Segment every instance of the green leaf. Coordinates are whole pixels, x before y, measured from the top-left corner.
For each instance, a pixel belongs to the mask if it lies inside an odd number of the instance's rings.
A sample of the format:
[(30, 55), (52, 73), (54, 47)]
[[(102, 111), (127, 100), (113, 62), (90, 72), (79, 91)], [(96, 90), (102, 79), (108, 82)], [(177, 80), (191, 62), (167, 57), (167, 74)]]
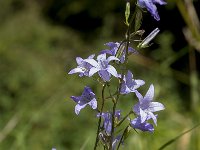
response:
[(135, 23), (135, 27), (134, 28), (136, 32), (141, 26), (142, 22), (142, 16), (143, 18), (142, 14), (142, 10), (137, 7), (136, 6), (136, 10)]

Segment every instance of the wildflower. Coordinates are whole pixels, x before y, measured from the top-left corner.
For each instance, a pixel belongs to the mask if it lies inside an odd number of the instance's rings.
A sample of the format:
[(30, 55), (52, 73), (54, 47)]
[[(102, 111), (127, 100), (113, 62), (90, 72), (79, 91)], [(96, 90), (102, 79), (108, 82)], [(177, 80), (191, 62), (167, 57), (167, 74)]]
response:
[(138, 0), (138, 4), (141, 8), (145, 8), (146, 6), (146, 8), (151, 14), (154, 18), (155, 19), (158, 21), (160, 20), (160, 17), (158, 13), (157, 8), (155, 4), (157, 3), (158, 4), (163, 5), (168, 4), (163, 0)]
[(145, 96), (144, 97), (137, 91), (135, 92), (137, 97), (139, 100), (139, 102), (133, 107), (133, 111), (138, 115), (141, 117), (141, 123), (144, 123), (147, 119), (148, 118), (152, 118), (156, 126), (157, 124), (157, 119), (155, 115), (154, 116), (153, 112), (157, 112), (158, 111), (163, 110), (165, 109), (163, 104), (162, 104), (158, 102), (150, 102), (153, 100), (154, 94), (154, 87), (152, 83), (149, 88)]
[(99, 76), (105, 81), (109, 81), (111, 76), (112, 75), (116, 77), (118, 77), (118, 75), (116, 69), (111, 65), (109, 65), (109, 62), (114, 60), (118, 60), (119, 62), (119, 59), (114, 56), (111, 56), (106, 59), (106, 54), (99, 54), (101, 55), (97, 56), (97, 61), (93, 59), (86, 59), (85, 61), (93, 66), (90, 70), (89, 73), (89, 77), (93, 75), (97, 72), (98, 72)]
[[(99, 53), (103, 54), (105, 53), (110, 55), (115, 56), (120, 59), (120, 62), (123, 63), (124, 63), (125, 59), (125, 53), (126, 51), (125, 44), (122, 44), (120, 47), (120, 43), (116, 42), (107, 42), (109, 43), (104, 44), (110, 48), (110, 49), (103, 50)], [(131, 53), (138, 53), (136, 50), (131, 47), (128, 47), (128, 52)], [(121, 51), (121, 55), (117, 56), (117, 55), (119, 51)]]
[[(153, 125), (145, 121), (146, 122), (141, 122), (141, 117), (139, 116), (133, 120), (132, 119), (130, 123), (131, 127), (132, 127), (136, 129), (140, 129), (138, 130), (153, 132), (154, 130), (154, 129)], [(148, 121), (148, 118), (147, 119)]]
[(135, 90), (146, 83), (142, 80), (137, 80), (133, 79), (133, 75), (129, 69), (126, 75), (125, 75), (122, 83), (120, 93), (123, 94), (127, 94), (131, 92), (134, 92), (137, 91)]
[[(80, 77), (84, 76), (88, 76), (89, 72), (89, 70), (93, 67), (88, 63), (84, 61), (85, 60), (80, 57), (78, 57), (77, 56), (76, 61), (78, 65), (77, 67), (71, 70), (68, 74), (81, 73), (79, 75)], [(93, 55), (95, 54), (91, 55), (86, 59), (90, 59), (94, 58), (95, 55)]]
[[(104, 125), (105, 132), (109, 135), (110, 135), (112, 128), (112, 114), (108, 112), (104, 113), (101, 114), (101, 116), (99, 112), (97, 115), (97, 117), (102, 117), (104, 120), (103, 127)], [(120, 110), (116, 110), (115, 113), (115, 120), (118, 121), (120, 120), (121, 112)]]
[(96, 109), (97, 107), (97, 101), (95, 97), (95, 95), (92, 91), (91, 88), (86, 86), (84, 89), (84, 90), (81, 96), (71, 96), (71, 98), (78, 104), (75, 107), (75, 113), (78, 115), (81, 109), (82, 109), (87, 105), (91, 106), (93, 108), (91, 109)]

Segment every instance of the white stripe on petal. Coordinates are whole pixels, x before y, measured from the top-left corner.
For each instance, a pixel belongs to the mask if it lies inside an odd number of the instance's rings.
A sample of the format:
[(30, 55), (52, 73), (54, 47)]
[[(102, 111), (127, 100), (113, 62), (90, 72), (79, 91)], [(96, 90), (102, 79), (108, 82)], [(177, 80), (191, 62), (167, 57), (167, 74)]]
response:
[(90, 77), (95, 74), (95, 73), (99, 71), (100, 70), (94, 67), (92, 67), (89, 72), (89, 77)]
[(149, 105), (149, 106), (148, 110), (152, 112), (161, 111), (159, 110), (164, 110), (165, 109), (164, 105), (158, 102), (151, 102)]
[(83, 73), (83, 70), (80, 68), (75, 68), (71, 70), (68, 74), (81, 73)]
[(144, 98), (144, 99), (148, 101), (152, 101), (154, 96), (154, 88), (153, 84), (151, 84)]
[(118, 74), (116, 70), (113, 66), (109, 65), (108, 64), (107, 71), (115, 77), (118, 77)]

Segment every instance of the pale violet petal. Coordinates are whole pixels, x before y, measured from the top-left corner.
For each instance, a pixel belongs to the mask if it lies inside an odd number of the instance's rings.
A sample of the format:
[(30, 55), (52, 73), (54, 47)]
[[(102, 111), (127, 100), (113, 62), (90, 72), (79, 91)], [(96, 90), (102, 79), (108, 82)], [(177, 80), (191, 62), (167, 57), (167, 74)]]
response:
[(91, 109), (96, 109), (97, 107), (97, 102), (95, 98), (93, 98), (88, 104), (93, 108)]
[(114, 60), (121, 61), (119, 59), (114, 56), (109, 56), (111, 57), (108, 57), (107, 61), (109, 62)]
[(149, 101), (149, 102), (153, 100), (154, 94), (154, 88), (153, 84), (151, 84), (145, 96), (144, 97), (145, 101)]
[(100, 70), (94, 67), (92, 67), (89, 72), (89, 77), (90, 77), (95, 74), (95, 73), (99, 71)]
[(85, 59), (84, 61), (90, 64), (95, 67), (98, 67), (98, 65), (97, 61), (96, 61), (93, 59)]
[(79, 66), (82, 62), (84, 60), (80, 57), (76, 57), (76, 61)]
[(100, 62), (98, 61), (102, 61), (106, 60), (106, 53), (104, 53), (97, 56), (97, 61)]
[(147, 117), (148, 116), (146, 112), (144, 112), (141, 108), (140, 111), (141, 123), (144, 123), (146, 121)]
[(93, 59), (95, 55), (96, 54), (93, 54), (89, 56), (88, 59)]
[(110, 75), (108, 71), (106, 70), (100, 70), (98, 73), (101, 78), (105, 81), (109, 81), (110, 79)]
[(152, 3), (157, 3), (161, 5), (163, 5), (168, 4), (163, 0), (151, 0), (154, 2)]
[(150, 116), (153, 120), (154, 123), (157, 127), (157, 118), (156, 117), (152, 112), (148, 112), (148, 116), (149, 114)]
[(85, 72), (80, 68), (78, 67), (79, 68), (75, 68), (71, 70), (68, 74), (81, 73)]
[(135, 93), (140, 103), (141, 101), (142, 103), (143, 97), (138, 91), (135, 91)]
[(141, 86), (145, 84), (145, 81), (141, 80), (137, 80), (139, 79), (135, 80), (136, 84)]
[(158, 102), (151, 102), (149, 105), (149, 106), (148, 110), (152, 112), (160, 111), (165, 109), (164, 105)]
[(107, 71), (115, 77), (118, 77), (118, 74), (116, 70), (113, 66), (109, 65), (108, 64)]
[(75, 106), (75, 113), (78, 115), (81, 109), (83, 109), (87, 104), (82, 105), (78, 104)]
[(80, 100), (80, 96), (71, 96), (70, 98), (73, 99), (77, 104)]

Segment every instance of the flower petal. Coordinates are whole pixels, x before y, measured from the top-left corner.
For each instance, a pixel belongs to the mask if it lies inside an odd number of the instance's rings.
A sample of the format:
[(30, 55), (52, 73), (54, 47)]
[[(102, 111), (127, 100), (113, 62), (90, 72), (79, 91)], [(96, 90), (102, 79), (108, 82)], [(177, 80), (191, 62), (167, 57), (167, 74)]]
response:
[(81, 99), (81, 97), (79, 96), (72, 96), (69, 98), (73, 99), (77, 104)]
[(100, 54), (104, 54), (104, 53), (112, 55), (112, 51), (107, 49), (106, 50), (102, 50), (100, 53)]
[(79, 66), (82, 62), (84, 60), (80, 57), (76, 57), (76, 61)]
[(113, 66), (109, 65), (108, 64), (107, 71), (115, 77), (117, 78), (118, 76), (118, 74), (116, 70)]
[(106, 53), (102, 54), (101, 54), (97, 56), (97, 60), (98, 62), (103, 61), (107, 60), (106, 59)]
[(88, 59), (93, 59), (95, 55), (96, 54), (93, 54), (89, 56)]
[(144, 123), (146, 121), (147, 117), (148, 116), (146, 112), (144, 112), (141, 108), (140, 111), (141, 123)]
[(75, 113), (78, 115), (81, 109), (83, 109), (87, 104), (82, 105), (78, 104), (75, 106)]
[(67, 74), (81, 73), (85, 72), (80, 68), (78, 67), (73, 69)]
[(143, 98), (143, 96), (137, 91), (135, 91), (135, 93), (140, 103), (142, 102)]
[(152, 3), (157, 3), (161, 5), (163, 5), (168, 4), (163, 0), (151, 0), (154, 2)]
[(84, 61), (90, 64), (95, 67), (98, 67), (98, 65), (97, 61), (96, 61), (93, 59), (85, 59)]
[(89, 72), (89, 77), (90, 77), (95, 74), (95, 73), (99, 71), (100, 70), (94, 67), (92, 67)]
[(91, 109), (96, 109), (97, 107), (97, 102), (95, 98), (93, 98), (88, 104), (93, 108)]
[(164, 110), (165, 109), (164, 105), (158, 102), (151, 102), (149, 105), (149, 106), (148, 110), (152, 112), (161, 111), (159, 110)]
[(130, 123), (132, 127), (140, 130), (145, 131), (153, 132), (154, 130), (154, 128), (152, 124), (146, 122), (142, 123), (141, 124), (141, 119), (141, 118), (139, 117), (135, 118), (133, 121), (132, 119)]
[(151, 84), (144, 98), (145, 101), (149, 101), (149, 102), (153, 100), (154, 94), (154, 88), (153, 84)]
[(149, 114), (150, 116), (153, 120), (155, 125), (157, 126), (157, 118), (152, 112), (148, 112), (148, 116)]
[(99, 71), (98, 72), (99, 76), (105, 81), (109, 81), (110, 79), (110, 75), (108, 71), (106, 70), (101, 70)]
[(107, 58), (108, 63), (109, 62), (115, 60), (120, 61), (117, 57), (113, 56), (111, 56)]

